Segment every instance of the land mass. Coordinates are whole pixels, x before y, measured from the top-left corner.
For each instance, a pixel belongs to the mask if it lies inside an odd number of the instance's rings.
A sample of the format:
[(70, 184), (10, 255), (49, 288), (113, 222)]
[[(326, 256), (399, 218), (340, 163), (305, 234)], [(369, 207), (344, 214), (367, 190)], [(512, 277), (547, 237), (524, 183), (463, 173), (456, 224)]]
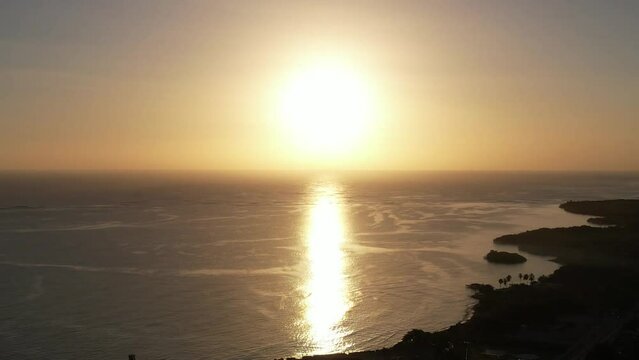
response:
[(415, 329), (407, 333), (400, 342), (390, 348), (346, 354), (310, 356), (303, 358), (316, 360), (439, 359), (583, 359), (592, 360), (639, 359), (639, 228), (639, 200), (608, 200), (604, 201), (572, 201), (561, 204), (560, 208), (572, 213), (595, 216), (588, 222), (606, 227), (580, 226), (564, 228), (545, 228), (498, 237), (494, 243), (516, 245), (520, 251), (554, 257), (562, 266), (552, 274), (499, 288), (483, 284), (469, 284), (477, 300), (471, 318), (438, 332), (427, 332)]
[(516, 264), (526, 262), (527, 260), (525, 257), (517, 253), (514, 253), (502, 251), (491, 250), (485, 257), (487, 261), (492, 263), (509, 264)]

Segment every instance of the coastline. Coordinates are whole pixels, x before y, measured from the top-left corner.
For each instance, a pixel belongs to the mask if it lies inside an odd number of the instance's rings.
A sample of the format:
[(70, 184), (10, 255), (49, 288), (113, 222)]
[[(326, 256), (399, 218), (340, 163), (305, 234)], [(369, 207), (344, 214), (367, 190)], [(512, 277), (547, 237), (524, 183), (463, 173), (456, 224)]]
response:
[[(639, 200), (604, 200), (600, 201), (572, 201), (561, 204), (560, 208), (571, 213), (593, 216), (588, 223), (607, 226), (579, 226), (563, 228), (544, 228), (497, 237), (493, 243), (514, 245), (521, 251), (536, 255), (551, 256), (562, 266), (551, 275), (532, 280), (517, 279), (519, 274), (512, 274), (513, 282), (497, 289), (490, 285), (468, 284), (477, 302), (472, 309), (472, 316), (442, 331), (430, 332), (414, 329), (407, 333), (400, 342), (389, 348), (361, 352), (308, 356), (302, 359), (466, 359), (502, 359), (522, 357), (533, 359), (559, 358), (564, 359), (583, 359), (589, 354), (606, 351), (622, 354), (618, 359), (635, 358), (637, 351), (618, 339), (638, 327), (634, 322), (639, 314), (639, 265), (634, 262), (639, 256)], [(621, 331), (630, 325), (630, 331)], [(605, 358), (616, 358), (609, 354)]]

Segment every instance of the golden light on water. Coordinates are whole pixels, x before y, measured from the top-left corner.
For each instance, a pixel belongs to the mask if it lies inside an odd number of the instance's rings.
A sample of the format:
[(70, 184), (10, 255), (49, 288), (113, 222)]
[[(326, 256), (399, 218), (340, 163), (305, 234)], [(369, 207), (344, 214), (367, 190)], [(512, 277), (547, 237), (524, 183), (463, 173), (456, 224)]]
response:
[(348, 346), (343, 338), (349, 333), (343, 322), (346, 314), (352, 305), (349, 296), (349, 283), (346, 271), (348, 263), (343, 250), (343, 246), (347, 239), (340, 195), (336, 187), (331, 184), (320, 184), (313, 189), (314, 198), (309, 216), (309, 222), (305, 238), (307, 260), (309, 265), (307, 279), (305, 286), (306, 296), (304, 306), (304, 320), (308, 330), (307, 338), (315, 354), (335, 352), (344, 350)]

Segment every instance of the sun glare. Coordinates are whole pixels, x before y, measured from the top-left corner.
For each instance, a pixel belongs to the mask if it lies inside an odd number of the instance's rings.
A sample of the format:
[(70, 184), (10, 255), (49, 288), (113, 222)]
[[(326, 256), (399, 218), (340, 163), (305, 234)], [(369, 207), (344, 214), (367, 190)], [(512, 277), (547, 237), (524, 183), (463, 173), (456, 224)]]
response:
[(333, 61), (324, 61), (312, 64), (294, 73), (285, 85), (280, 98), (280, 116), (286, 128), (291, 132), (290, 137), (298, 149), (316, 155), (342, 155), (353, 150), (361, 143), (370, 127), (373, 113), (370, 87), (366, 83), (363, 78), (356, 70), (344, 64)]
[(314, 198), (310, 213), (309, 224), (306, 236), (306, 250), (309, 263), (309, 272), (305, 289), (308, 295), (305, 299), (305, 321), (308, 326), (308, 337), (311, 353), (320, 354), (343, 351), (350, 345), (345, 342), (345, 337), (348, 333), (348, 327), (344, 324), (345, 316), (352, 305), (349, 296), (349, 283), (346, 271), (348, 262), (343, 250), (344, 243), (348, 241), (344, 220), (340, 192), (334, 184), (328, 183), (315, 184), (312, 191)]

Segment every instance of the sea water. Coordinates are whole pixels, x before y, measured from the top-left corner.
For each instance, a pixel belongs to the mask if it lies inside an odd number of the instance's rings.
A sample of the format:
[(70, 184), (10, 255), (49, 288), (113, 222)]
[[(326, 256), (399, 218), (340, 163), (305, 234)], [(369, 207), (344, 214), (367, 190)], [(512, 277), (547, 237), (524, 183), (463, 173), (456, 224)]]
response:
[(500, 235), (537, 228), (585, 224), (587, 217), (564, 213), (557, 205), (566, 200), (638, 197), (639, 173), (419, 173), (269, 174), (163, 173), (159, 172), (97, 173), (0, 173), (0, 356), (4, 359), (124, 359), (133, 352), (141, 359), (263, 359), (321, 353), (364, 350), (392, 346), (410, 329), (441, 330), (468, 317), (473, 302), (465, 285), (474, 282), (497, 284), (498, 279), (510, 274), (517, 283), (519, 273), (550, 274), (559, 266), (550, 259), (523, 253), (529, 260), (521, 265), (489, 265), (483, 258), (490, 249), (518, 250), (494, 245), (491, 240)]

